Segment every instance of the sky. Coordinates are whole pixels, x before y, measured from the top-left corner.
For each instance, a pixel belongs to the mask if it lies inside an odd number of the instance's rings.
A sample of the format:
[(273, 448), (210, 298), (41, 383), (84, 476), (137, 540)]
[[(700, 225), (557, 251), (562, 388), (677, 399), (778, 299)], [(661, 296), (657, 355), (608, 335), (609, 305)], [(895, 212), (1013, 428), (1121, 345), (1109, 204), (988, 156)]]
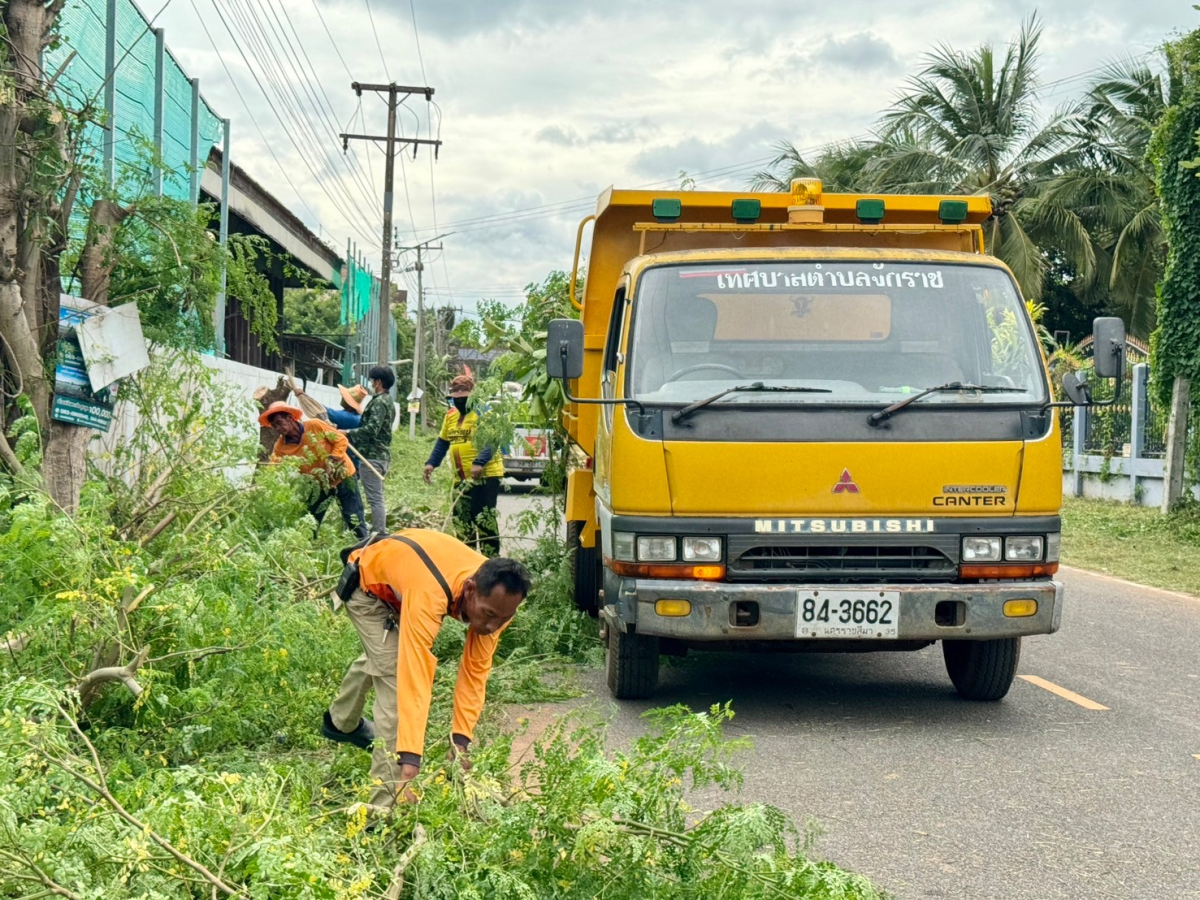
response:
[[(443, 140), (436, 162), (426, 145), (397, 161), (394, 221), (404, 248), (449, 233), (425, 259), (426, 304), (460, 306), (469, 317), (482, 297), (517, 303), (525, 286), (571, 264), (577, 225), (605, 187), (678, 187), (684, 172), (701, 189), (743, 190), (784, 141), (805, 149), (866, 134), (928, 52), (941, 43), (959, 49), (1014, 40), (1023, 18), (1036, 11), (1045, 26), (1041, 46), (1042, 97), (1047, 110), (1072, 98), (1100, 68), (1117, 57), (1153, 56), (1165, 38), (1200, 24), (1190, 0), (1058, 0), (1040, 7), (1026, 0), (838, 0), (667, 0), (589, 4), (559, 0), (164, 0), (138, 0), (166, 31), (166, 43), (218, 113), (232, 120), (232, 158), (334, 247), (344, 252), (348, 238), (379, 272), (384, 158), (381, 148), (360, 142), (343, 154), (338, 132), (386, 133), (386, 106), (379, 96), (351, 91), (351, 81), (433, 87), (433, 106), (420, 94), (409, 97), (399, 116), (402, 135)], [(412, 251), (401, 254), (401, 269), (416, 261)], [(413, 295), (415, 275), (398, 274)]]

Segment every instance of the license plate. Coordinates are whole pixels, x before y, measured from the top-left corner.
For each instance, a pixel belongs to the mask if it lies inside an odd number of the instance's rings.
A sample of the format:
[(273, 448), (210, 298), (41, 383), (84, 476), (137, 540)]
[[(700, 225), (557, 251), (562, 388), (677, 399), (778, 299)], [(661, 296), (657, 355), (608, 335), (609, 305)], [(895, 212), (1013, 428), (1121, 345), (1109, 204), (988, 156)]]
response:
[(824, 639), (897, 639), (900, 604), (899, 591), (799, 591), (797, 607), (796, 637)]

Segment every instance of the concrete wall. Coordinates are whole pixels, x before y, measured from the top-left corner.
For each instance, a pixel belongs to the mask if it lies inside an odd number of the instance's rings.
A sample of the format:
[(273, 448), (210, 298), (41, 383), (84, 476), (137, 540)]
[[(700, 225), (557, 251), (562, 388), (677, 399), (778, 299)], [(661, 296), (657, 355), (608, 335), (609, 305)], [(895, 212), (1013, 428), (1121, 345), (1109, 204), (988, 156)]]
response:
[[(1088, 453), (1085, 448), (1088, 410), (1076, 407), (1073, 418), (1070, 449), (1064, 454), (1063, 490), (1065, 495), (1119, 501), (1154, 508), (1162, 505), (1165, 459), (1142, 456), (1146, 441), (1144, 413), (1149, 382), (1149, 371), (1146, 363), (1134, 366), (1132, 382), (1133, 397), (1130, 430), (1131, 439), (1126, 448), (1129, 455), (1109, 457)], [(1200, 500), (1200, 485), (1192, 487), (1193, 496)]]
[[(202, 355), (198, 358), (207, 367), (216, 371), (218, 382), (227, 386), (236, 400), (245, 402), (244, 429), (240, 436), (257, 441), (259, 427), (256, 419), (258, 408), (253, 399), (253, 391), (261, 386), (274, 387), (282, 373), (257, 368), (232, 361)], [(142, 424), (137, 410), (132, 403), (122, 402), (117, 405), (111, 430), (89, 444), (89, 454), (92, 462), (102, 471), (110, 475), (114, 474), (111, 459), (113, 450), (130, 439)], [(336, 386), (310, 384), (305, 388), (308, 394), (324, 405), (334, 407), (340, 404), (341, 398)], [(248, 477), (253, 471), (253, 466), (234, 466), (225, 470), (227, 476), (236, 482)], [(289, 396), (289, 402), (295, 404), (295, 396)], [(189, 386), (183, 383), (182, 388), (186, 391)]]

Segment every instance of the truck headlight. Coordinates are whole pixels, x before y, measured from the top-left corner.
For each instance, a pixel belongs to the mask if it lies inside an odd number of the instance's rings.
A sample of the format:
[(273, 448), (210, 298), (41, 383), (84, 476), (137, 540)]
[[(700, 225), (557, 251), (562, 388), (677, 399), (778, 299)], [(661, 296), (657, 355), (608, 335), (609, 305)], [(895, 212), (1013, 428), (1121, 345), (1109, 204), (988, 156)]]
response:
[(966, 563), (977, 562), (995, 562), (1001, 560), (1001, 539), (997, 537), (983, 537), (969, 536), (962, 539), (962, 562)]
[(621, 561), (629, 561), (631, 562), (635, 560), (635, 536), (631, 533), (613, 532), (613, 559)]
[(1041, 561), (1043, 557), (1044, 541), (1043, 536), (1014, 536), (1005, 538), (1005, 560), (1011, 562), (1018, 562)]
[(676, 538), (672, 536), (643, 536), (637, 538), (637, 556), (639, 561), (656, 562), (673, 562), (677, 559)]
[(682, 560), (687, 561), (721, 561), (722, 542), (720, 537), (682, 537)]

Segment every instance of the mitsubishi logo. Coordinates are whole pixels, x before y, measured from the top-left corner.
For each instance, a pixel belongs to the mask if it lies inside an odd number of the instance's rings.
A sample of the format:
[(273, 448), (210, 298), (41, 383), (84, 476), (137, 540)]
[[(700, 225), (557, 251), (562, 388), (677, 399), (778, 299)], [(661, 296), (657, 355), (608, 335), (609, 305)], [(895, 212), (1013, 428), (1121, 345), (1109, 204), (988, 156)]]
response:
[(832, 493), (859, 493), (859, 488), (853, 479), (848, 469), (844, 469), (836, 484), (832, 488)]

